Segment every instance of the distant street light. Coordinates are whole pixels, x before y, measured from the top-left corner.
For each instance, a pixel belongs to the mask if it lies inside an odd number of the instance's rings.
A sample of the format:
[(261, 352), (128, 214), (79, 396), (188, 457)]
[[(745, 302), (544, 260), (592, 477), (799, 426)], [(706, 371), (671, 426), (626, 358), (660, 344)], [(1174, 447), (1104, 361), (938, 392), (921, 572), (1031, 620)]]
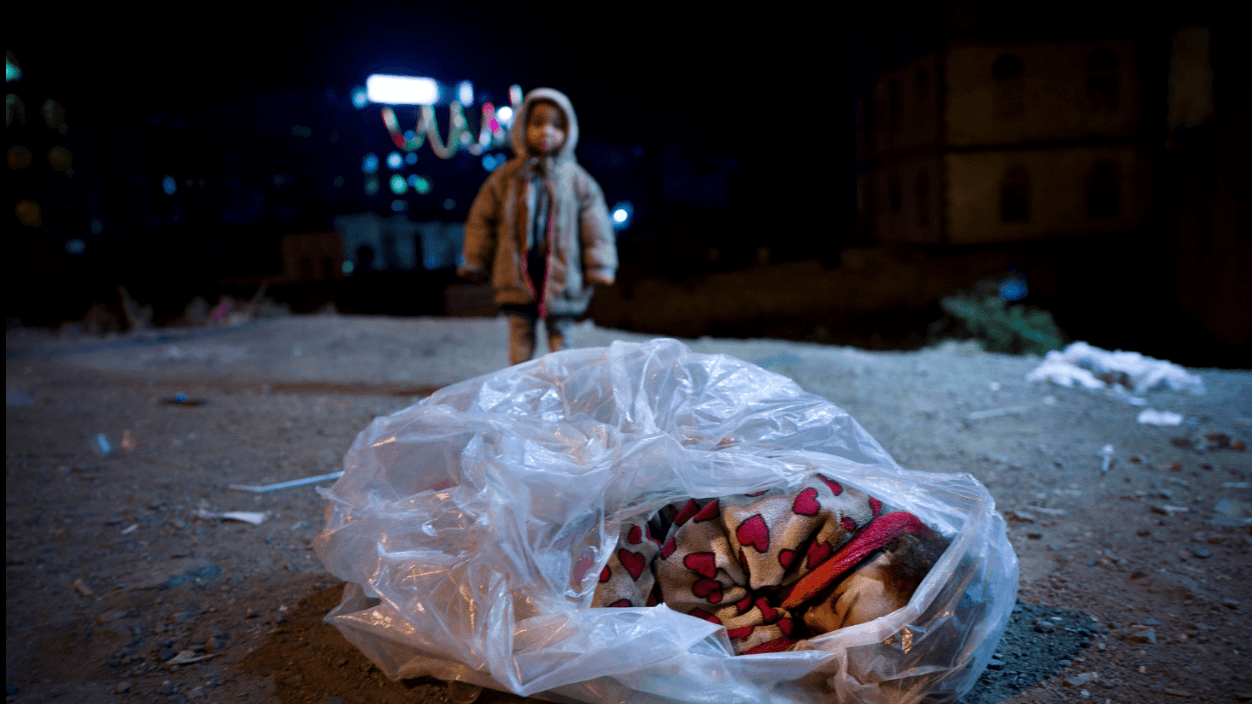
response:
[(615, 205), (611, 212), (611, 219), (615, 230), (620, 230), (624, 229), (628, 226), (633, 215), (633, 206), (628, 202), (623, 201)]

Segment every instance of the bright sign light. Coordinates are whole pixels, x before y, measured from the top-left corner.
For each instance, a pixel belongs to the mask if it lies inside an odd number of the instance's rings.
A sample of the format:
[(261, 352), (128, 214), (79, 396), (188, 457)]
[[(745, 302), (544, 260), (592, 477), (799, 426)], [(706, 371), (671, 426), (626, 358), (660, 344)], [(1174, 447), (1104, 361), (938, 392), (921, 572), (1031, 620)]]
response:
[(366, 81), (366, 89), (368, 100), (373, 103), (388, 105), (433, 105), (439, 102), (440, 90), (437, 81), (428, 78), (375, 74), (368, 77)]

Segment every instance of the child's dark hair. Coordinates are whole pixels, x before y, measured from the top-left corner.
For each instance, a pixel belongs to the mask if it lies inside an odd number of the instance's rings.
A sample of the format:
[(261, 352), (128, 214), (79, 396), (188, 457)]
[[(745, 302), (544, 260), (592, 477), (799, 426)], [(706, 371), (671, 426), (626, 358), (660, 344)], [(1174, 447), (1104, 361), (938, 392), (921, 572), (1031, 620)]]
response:
[(907, 601), (950, 544), (951, 540), (936, 532), (931, 532), (926, 534), (905, 533), (899, 536), (886, 545), (883, 551), (890, 556), (889, 564), (884, 570), (888, 578), (887, 587)]

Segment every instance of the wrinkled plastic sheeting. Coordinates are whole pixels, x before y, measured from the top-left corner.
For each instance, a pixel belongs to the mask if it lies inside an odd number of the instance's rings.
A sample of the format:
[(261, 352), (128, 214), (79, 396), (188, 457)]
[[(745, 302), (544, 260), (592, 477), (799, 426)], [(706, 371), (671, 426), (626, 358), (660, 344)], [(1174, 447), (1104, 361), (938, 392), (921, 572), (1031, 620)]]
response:
[[(696, 354), (674, 339), (564, 351), (444, 388), (415, 405), (371, 422), (345, 455), (344, 474), (323, 496), (329, 501), (325, 526), (313, 545), (329, 571), (347, 583), (343, 600), (326, 618), (392, 679), (423, 676), (462, 681), (559, 702), (932, 702), (952, 702), (971, 688), (994, 652), (1016, 597), (1019, 565), (986, 488), (969, 475), (904, 471), (849, 414), (821, 397), (805, 392), (789, 379), (726, 355)], [(786, 652), (736, 656), (723, 627), (666, 608), (590, 608), (599, 574), (615, 545), (622, 522), (684, 497), (706, 498), (798, 484), (817, 471), (913, 513), (954, 540), (904, 609), (868, 623), (815, 637)]]

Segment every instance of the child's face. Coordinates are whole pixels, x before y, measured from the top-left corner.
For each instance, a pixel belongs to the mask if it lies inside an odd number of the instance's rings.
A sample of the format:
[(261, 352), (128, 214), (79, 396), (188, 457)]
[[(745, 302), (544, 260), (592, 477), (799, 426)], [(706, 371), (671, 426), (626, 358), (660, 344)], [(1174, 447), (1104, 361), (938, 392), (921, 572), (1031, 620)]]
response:
[(546, 156), (555, 154), (565, 142), (566, 134), (565, 118), (561, 110), (553, 104), (546, 102), (539, 102), (532, 107), (528, 120), (526, 130), (526, 143), (533, 152)]
[(907, 604), (907, 600), (902, 600), (886, 587), (885, 580), (890, 558), (885, 552), (876, 558), (864, 564), (838, 584), (829, 599), (809, 609), (803, 616), (804, 623), (815, 632), (823, 633), (868, 622), (898, 610)]

